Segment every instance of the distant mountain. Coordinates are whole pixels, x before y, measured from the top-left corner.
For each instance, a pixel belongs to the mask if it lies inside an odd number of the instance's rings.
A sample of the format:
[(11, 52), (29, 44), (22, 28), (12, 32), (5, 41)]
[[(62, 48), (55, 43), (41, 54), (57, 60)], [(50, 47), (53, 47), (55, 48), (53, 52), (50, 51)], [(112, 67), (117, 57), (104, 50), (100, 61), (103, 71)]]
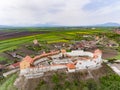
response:
[(120, 26), (120, 24), (119, 23), (109, 22), (108, 23), (100, 24), (99, 24), (95, 26), (107, 27), (115, 27), (113, 26), (117, 27), (115, 26)]
[(12, 28), (13, 26), (4, 25), (0, 25), (0, 28)]
[(81, 26), (83, 25), (75, 26), (71, 26), (67, 25), (69, 26), (64, 25), (60, 25), (55, 23), (51, 23), (39, 24), (25, 25), (21, 26), (11, 25), (13, 26), (7, 25), (0, 25), (0, 29), (9, 28), (16, 28), (29, 27), (119, 27), (120, 25), (119, 23), (109, 22), (107, 23), (100, 24), (94, 25), (87, 25)]
[[(53, 23), (48, 23), (44, 24), (37, 24), (30, 26), (33, 27), (66, 27), (62, 25), (61, 25)], [(120, 24), (112, 22), (108, 22), (108, 23), (99, 24), (95, 25), (90, 25), (91, 26), (106, 27), (115, 27), (120, 26)], [(79, 26), (71, 26), (74, 27), (81, 27)], [(67, 27), (72, 27), (70, 26), (66, 26)], [(86, 26), (86, 25), (85, 24), (85, 26)], [(84, 26), (83, 25), (83, 27), (84, 27)], [(88, 26), (89, 26), (89, 25), (88, 25)]]

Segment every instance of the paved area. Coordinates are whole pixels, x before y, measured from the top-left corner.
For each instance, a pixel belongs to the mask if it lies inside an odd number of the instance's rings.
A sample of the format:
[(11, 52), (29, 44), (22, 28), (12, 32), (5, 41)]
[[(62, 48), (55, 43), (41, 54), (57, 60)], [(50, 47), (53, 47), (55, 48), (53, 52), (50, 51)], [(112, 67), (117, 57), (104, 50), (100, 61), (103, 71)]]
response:
[(112, 68), (114, 72), (116, 72), (119, 76), (120, 74), (120, 63), (112, 63), (114, 64), (109, 63), (108, 65)]

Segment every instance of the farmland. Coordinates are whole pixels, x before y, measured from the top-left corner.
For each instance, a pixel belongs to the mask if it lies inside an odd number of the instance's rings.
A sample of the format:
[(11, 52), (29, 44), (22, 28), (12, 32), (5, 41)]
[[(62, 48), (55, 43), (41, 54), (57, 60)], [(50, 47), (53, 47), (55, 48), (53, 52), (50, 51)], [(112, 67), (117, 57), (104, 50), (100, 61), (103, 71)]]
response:
[[(48, 43), (57, 42), (61, 42), (61, 41), (65, 42), (63, 41), (67, 42), (69, 40), (66, 40), (66, 38), (72, 40), (70, 39), (74, 39), (77, 32), (78, 33), (82, 35), (85, 34), (93, 34), (101, 32), (107, 32), (107, 31), (103, 29), (104, 30), (97, 29), (99, 30), (92, 30), (94, 31), (86, 30), (72, 30), (68, 31), (70, 30), (62, 31), (53, 31), (55, 32), (51, 31), (47, 32), (49, 31), (44, 32), (46, 31), (42, 32), (44, 31), (39, 31), (39, 34), (37, 29), (37, 32), (29, 31), (27, 31), (26, 35), (25, 32), (22, 32), (16, 33), (16, 31), (10, 31), (11, 34), (8, 36), (5, 35), (9, 33), (8, 31), (6, 34), (5, 34), (6, 33), (2, 31), (2, 33), (0, 35), (0, 52), (2, 52), (8, 50), (12, 50), (16, 48), (21, 44), (29, 42), (31, 42), (35, 39), (38, 39), (40, 41), (48, 41)], [(2, 40), (3, 37), (5, 40)], [(4, 34), (2, 34), (3, 32)]]
[[(43, 45), (45, 49), (47, 44), (58, 43), (62, 42), (63, 43), (71, 43), (71, 41), (78, 41), (86, 39), (81, 36), (85, 35), (89, 35), (93, 37), (96, 35), (100, 36), (101, 35), (105, 35), (103, 34), (107, 35), (112, 34), (112, 29), (108, 28), (97, 28), (94, 30), (93, 30), (90, 28), (79, 28), (75, 29), (67, 28), (47, 28), (45, 29), (41, 28), (37, 29), (39, 28), (30, 29), (26, 28), (25, 30), (21, 29), (16, 30), (12, 29), (14, 30), (9, 29), (11, 30), (3, 30), (5, 31), (1, 30), (0, 33), (0, 61), (7, 63), (8, 63), (12, 62), (13, 64), (14, 58), (13, 58), (8, 57), (11, 55), (2, 55), (5, 53), (3, 52), (8, 52), (7, 54), (10, 52), (11, 52), (18, 49), (19, 48), (23, 48), (23, 47), (20, 46), (23, 45), (27, 45), (25, 44), (29, 45), (29, 44), (34, 42), (32, 41), (36, 39), (42, 44), (43, 42), (47, 43)], [(114, 56), (117, 54), (116, 51), (114, 52), (109, 54), (109, 52), (106, 53), (108, 54), (104, 54), (105, 57)], [(18, 54), (22, 54), (22, 56), (28, 55), (27, 54), (27, 53), (24, 55), (25, 52), (20, 53), (21, 49), (20, 49)], [(27, 50), (26, 49), (26, 48), (23, 49), (25, 50), (23, 51), (31, 52)], [(15, 62), (16, 60), (18, 61), (15, 57)], [(33, 52), (31, 53), (35, 53), (37, 52)]]
[[(111, 40), (111, 38), (115, 40), (119, 41), (119, 36), (116, 37), (112, 32), (113, 29), (111, 28), (97, 28), (94, 30), (90, 28), (23, 28), (25, 29), (21, 29), (15, 30), (17, 29), (9, 30), (1, 30), (0, 33), (0, 61), (7, 63), (12, 63), (17, 60), (18, 62), (18, 59), (11, 58), (11, 55), (2, 55), (5, 53), (9, 54), (9, 52), (13, 53), (12, 52), (17, 50), (19, 52), (16, 54), (19, 54), (23, 56), (27, 55), (27, 52), (31, 52), (35, 54), (35, 53), (39, 53), (37, 52), (33, 52), (29, 50), (27, 50), (30, 49), (32, 50), (36, 48), (30, 46), (31, 45), (28, 45), (33, 43), (33, 40), (37, 39), (40, 44), (45, 43), (43, 44), (43, 48), (45, 48), (48, 46), (45, 46), (51, 44), (56, 43), (61, 43), (59, 42), (66, 43), (73, 43), (73, 41), (78, 41), (87, 39), (90, 40), (94, 39), (95, 36), (101, 36), (99, 37), (108, 36)], [(115, 50), (112, 50), (115, 48), (111, 48), (113, 49), (108, 50), (104, 49), (103, 51), (105, 52), (104, 54), (105, 58), (114, 57), (118, 59), (120, 57), (116, 54), (119, 53)], [(92, 36), (92, 39), (88, 38), (83, 38), (83, 35), (88, 35)], [(21, 49), (18, 50), (18, 48), (22, 48), (23, 51), (23, 49), (27, 51), (26, 53), (21, 51)], [(27, 45), (29, 46), (28, 49), (26, 50), (26, 44)], [(29, 54), (29, 55), (33, 56), (35, 55), (31, 54), (33, 55)], [(111, 53), (112, 52), (110, 50), (115, 51)], [(23, 46), (21, 47), (21, 45), (24, 45), (24, 47)], [(107, 42), (109, 40), (108, 38)], [(100, 47), (101, 49), (103, 48), (101, 47)], [(41, 49), (39, 48), (38, 48), (39, 50)], [(114, 39), (113, 37), (114, 35)], [(37, 48), (36, 49), (38, 51)]]
[[(112, 28), (97, 28), (94, 30), (90, 28), (45, 28), (25, 28), (25, 30), (21, 29), (16, 30), (10, 30), (0, 31), (0, 62), (6, 62), (4, 63), (0, 63), (7, 66), (8, 64), (12, 64), (16, 62), (21, 61), (21, 59), (15, 58), (11, 56), (11, 53), (15, 53), (23, 57), (27, 55), (30, 55), (32, 58), (32, 56), (40, 54), (40, 51), (44, 51), (43, 50), (47, 52), (47, 51), (52, 50), (49, 48), (55, 48), (50, 46), (55, 45), (60, 45), (61, 43), (64, 44), (64, 43), (70, 45), (74, 44), (75, 41), (79, 41), (78, 42), (82, 41), (82, 40), (86, 42), (86, 43), (90, 41), (96, 41), (94, 37), (99, 36), (101, 41), (99, 42), (101, 43), (97, 43), (98, 47), (103, 51), (103, 58), (114, 59), (119, 59), (120, 46), (116, 47), (109, 47), (105, 45), (109, 44), (109, 41), (116, 42), (120, 45), (119, 41), (120, 39), (120, 35), (113, 33)], [(90, 81), (90, 85), (94, 85), (97, 82), (96, 88), (102, 88), (105, 89), (110, 82), (111, 84), (112, 78), (118, 77), (118, 82), (120, 81), (119, 76), (115, 76), (111, 69), (108, 67), (106, 68), (109, 70), (104, 69), (100, 69), (104, 71), (99, 72), (99, 74), (102, 72), (104, 72), (105, 76), (104, 74), (105, 77), (100, 76), (98, 79), (100, 80), (94, 82), (94, 80)], [(9, 90), (8, 88), (10, 87), (12, 90), (16, 90), (16, 89), (13, 85), (14, 82), (17, 76), (18, 75), (14, 74), (9, 77), (8, 76), (8, 80), (4, 80), (6, 79), (1, 80), (1, 87), (0, 90), (2, 89)], [(71, 90), (70, 88), (78, 88), (78, 81), (76, 80), (74, 85), (72, 87), (72, 83), (68, 82), (69, 83), (68, 88), (65, 87), (67, 86), (61, 87), (60, 87), (61, 89), (66, 88), (66, 89)], [(88, 88), (84, 90), (88, 90), (89, 86), (89, 81), (84, 82), (80, 84), (85, 84), (84, 87), (80, 87), (83, 88)], [(40, 45), (36, 46), (33, 44), (33, 40), (37, 39)], [(57, 82), (54, 84), (57, 89), (57, 83), (58, 85), (62, 85), (62, 84)], [(111, 80), (107, 80), (107, 77), (106, 70), (110, 79)], [(112, 83), (110, 88), (114, 88), (114, 84)], [(36, 89), (37, 90), (38, 90), (42, 87), (38, 86)], [(44, 84), (45, 88), (49, 86), (45, 86), (46, 84), (45, 82)], [(71, 77), (77, 77), (76, 75), (74, 76), (74, 75)], [(50, 82), (53, 83), (54, 80)], [(117, 83), (117, 81), (113, 81), (116, 83)], [(99, 82), (101, 86), (99, 87)], [(94, 76), (94, 72), (92, 72), (93, 74)], [(2, 82), (3, 80), (4, 82), (3, 84)], [(8, 85), (9, 87), (5, 87)], [(98, 72), (97, 70), (96, 73), (98, 73)], [(4, 71), (5, 70), (1, 71), (4, 72)], [(109, 75), (109, 74), (113, 74), (111, 75)], [(62, 75), (59, 76), (62, 77)], [(64, 82), (65, 83), (66, 83), (66, 81)], [(105, 80), (105, 85), (104, 83)], [(92, 89), (95, 90), (97, 89)], [(109, 71), (110, 69), (110, 73)], [(83, 74), (85, 74), (84, 72)], [(77, 81), (77, 85), (76, 83)], [(92, 86), (91, 88), (93, 88)], [(78, 89), (74, 89), (76, 90)], [(54, 79), (54, 76), (53, 77)], [(41, 86), (41, 83), (40, 84)]]
[(13, 38), (17, 38), (27, 36), (36, 35), (36, 34), (49, 33), (46, 31), (40, 31), (42, 32), (36, 31), (30, 31), (32, 32), (28, 31), (0, 31), (0, 40), (10, 39)]

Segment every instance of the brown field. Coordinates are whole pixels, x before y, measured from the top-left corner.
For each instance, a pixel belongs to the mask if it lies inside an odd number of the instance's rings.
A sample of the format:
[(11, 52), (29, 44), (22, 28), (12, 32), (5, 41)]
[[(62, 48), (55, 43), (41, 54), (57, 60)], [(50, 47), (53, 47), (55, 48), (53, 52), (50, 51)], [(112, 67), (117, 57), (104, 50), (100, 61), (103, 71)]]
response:
[(21, 37), (26, 36), (34, 35), (39, 34), (48, 33), (48, 31), (9, 31), (11, 32), (7, 31), (0, 31), (0, 40), (3, 40), (8, 39)]

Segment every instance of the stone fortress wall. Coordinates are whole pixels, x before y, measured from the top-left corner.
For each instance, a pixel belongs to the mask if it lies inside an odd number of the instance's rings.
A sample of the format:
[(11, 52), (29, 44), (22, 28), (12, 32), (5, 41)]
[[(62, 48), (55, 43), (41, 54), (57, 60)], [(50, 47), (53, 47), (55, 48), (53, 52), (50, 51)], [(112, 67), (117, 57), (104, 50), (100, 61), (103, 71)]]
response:
[[(52, 64), (48, 66), (44, 66), (42, 65), (38, 67), (29, 67), (22, 69), (20, 69), (20, 75), (23, 75), (27, 77), (32, 77), (37, 75), (37, 76), (41, 75), (40, 76), (42, 75), (43, 77), (44, 73), (44, 72), (56, 70), (62, 69), (66, 69), (69, 72), (73, 72), (84, 69), (88, 69), (93, 68), (100, 67), (102, 62), (102, 51), (98, 49), (93, 52), (95, 53), (88, 52), (81, 50), (75, 50), (70, 52), (66, 52), (66, 50), (61, 50), (61, 52), (53, 55), (50, 55), (51, 58), (56, 57), (56, 60), (58, 60), (57, 64)], [(63, 59), (58, 58), (61, 57), (63, 56), (65, 57), (64, 60), (66, 63), (62, 64), (61, 63)], [(42, 57), (44, 58), (41, 58), (38, 60), (35, 61), (42, 61), (47, 57)], [(72, 61), (73, 58), (76, 58), (76, 61)], [(24, 65), (23, 63), (22, 67)], [(32, 59), (31, 57), (30, 59)], [(24, 58), (23, 60), (25, 60)], [(69, 58), (69, 62), (68, 60)], [(28, 62), (27, 64), (29, 64)], [(54, 62), (54, 59), (53, 60)], [(30, 63), (31, 65), (31, 62)]]

